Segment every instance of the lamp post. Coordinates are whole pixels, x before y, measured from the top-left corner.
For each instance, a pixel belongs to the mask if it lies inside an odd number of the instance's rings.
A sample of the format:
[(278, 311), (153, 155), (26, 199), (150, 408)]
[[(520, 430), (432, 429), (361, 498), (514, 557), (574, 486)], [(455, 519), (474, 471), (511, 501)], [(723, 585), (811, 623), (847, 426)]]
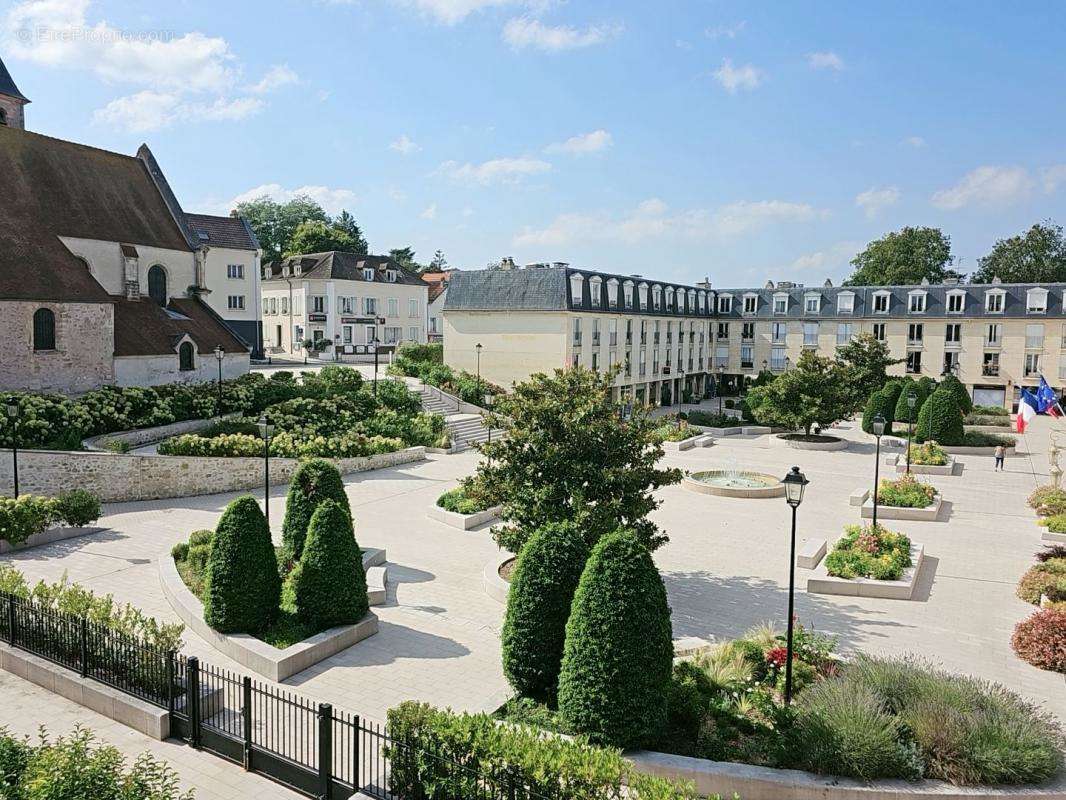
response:
[(796, 512), (802, 501), (805, 487), (809, 482), (797, 466), (793, 466), (790, 472), (782, 479), (785, 489), (786, 500), (792, 511), (789, 590), (786, 659), (786, 671), (784, 699), (786, 706), (790, 704), (792, 692), (792, 670), (794, 619), (795, 554), (796, 548)]
[(270, 479), (269, 472), (269, 454), (270, 440), (274, 430), (274, 425), (270, 424), (266, 416), (262, 415), (258, 421), (258, 427), (264, 442), (264, 511), (268, 529), (270, 517), (269, 508)]
[(481, 393), (480, 364), (480, 357), (482, 349), (482, 344), (478, 342), (475, 346), (476, 354), (476, 386), (478, 395), (482, 394)]
[(906, 466), (906, 472), (909, 476), (911, 469), (911, 442), (913, 434), (913, 428), (914, 410), (917, 399), (912, 389), (907, 394), (906, 402), (908, 409), (908, 436)]
[(683, 411), (684, 374), (684, 370), (679, 364), (678, 373), (678, 395), (677, 400), (679, 412)]
[(372, 344), (374, 351), (374, 367), (373, 394), (376, 399), (377, 393), (377, 389), (379, 362), (378, 339), (378, 335), (377, 331), (378, 325), (384, 323), (384, 318), (375, 317), (375, 321)]
[[(483, 400), (485, 407), (491, 414), (491, 408), (494, 401), (494, 396), (490, 393), (485, 393)], [(488, 436), (487, 441), (491, 446), (491, 437), (492, 431), (491, 420), (490, 419), (487, 427)]]
[(214, 354), (216, 359), (218, 368), (217, 387), (217, 415), (220, 419), (222, 415), (223, 403), (222, 376), (222, 366), (225, 353), (221, 345), (217, 345), (214, 350)]
[(876, 438), (875, 472), (873, 490), (873, 529), (876, 530), (877, 526), (878, 495), (879, 485), (880, 441), (884, 431), (886, 422), (882, 414), (878, 414), (872, 419), (871, 428)]
[(715, 387), (718, 398), (718, 414), (720, 417), (723, 413), (722, 398), (721, 389), (722, 379), (724, 375), (724, 366), (719, 364), (717, 371)]
[(12, 436), (13, 482), (14, 497), (17, 499), (19, 495), (18, 456), (18, 425), (20, 413), (20, 407), (16, 398), (12, 398), (7, 401), (6, 408), (6, 413), (11, 425)]

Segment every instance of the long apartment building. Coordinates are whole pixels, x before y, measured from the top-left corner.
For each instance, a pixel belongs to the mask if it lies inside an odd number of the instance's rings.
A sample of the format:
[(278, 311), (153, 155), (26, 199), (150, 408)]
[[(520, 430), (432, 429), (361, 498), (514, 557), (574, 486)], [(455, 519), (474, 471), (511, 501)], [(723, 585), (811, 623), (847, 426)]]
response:
[(891, 372), (936, 378), (953, 371), (970, 390), (977, 404), (1013, 405), (1022, 387), (1035, 385), (1042, 373), (1055, 388), (1066, 383), (1066, 284), (963, 284), (867, 287), (806, 286), (783, 282), (750, 289), (714, 289), (706, 282), (691, 286), (656, 281), (642, 276), (612, 274), (560, 266), (522, 269), (501, 269), (456, 273), (450, 285), (444, 312), (445, 363), (474, 372), (478, 367), (478, 343), (482, 376), (505, 387), (536, 372), (578, 365), (600, 370), (619, 365), (615, 394), (641, 402), (659, 402), (666, 386), (673, 401), (686, 388), (696, 396), (707, 395), (713, 386), (732, 391), (762, 370), (782, 373), (808, 348), (828, 357), (858, 334), (867, 333), (887, 343), (893, 356), (903, 360)]

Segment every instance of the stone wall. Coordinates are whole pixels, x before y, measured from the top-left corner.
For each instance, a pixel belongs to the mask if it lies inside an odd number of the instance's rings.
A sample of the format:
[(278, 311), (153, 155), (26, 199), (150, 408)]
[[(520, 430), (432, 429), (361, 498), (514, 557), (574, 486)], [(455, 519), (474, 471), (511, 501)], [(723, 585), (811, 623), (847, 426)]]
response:
[[(113, 359), (114, 339), (113, 305), (106, 303), (63, 303), (16, 301), (0, 301), (0, 389), (67, 392), (74, 393), (83, 392), (114, 381)], [(49, 308), (56, 316), (56, 349), (51, 351), (33, 351), (33, 315), (40, 308)]]
[[(263, 487), (263, 459), (257, 458), (180, 457), (175, 456), (31, 450), (19, 450), (19, 492), (52, 496), (74, 488), (89, 490), (105, 503), (181, 497), (256, 489)], [(367, 457), (333, 460), (343, 475), (422, 460), (426, 457), (424, 447), (413, 447), (395, 452)], [(270, 479), (273, 486), (288, 482), (299, 461), (294, 459), (270, 458)], [(0, 449), (0, 494), (10, 495), (13, 490), (11, 450)]]
[[(107, 443), (114, 441), (126, 442), (132, 449), (159, 442), (175, 436), (197, 432), (207, 429), (216, 423), (216, 418), (181, 421), (166, 425), (104, 434), (85, 439), (83, 444), (88, 451), (108, 452)], [(223, 414), (223, 420), (240, 419), (241, 413)]]
[[(218, 364), (213, 353), (195, 353), (194, 358), (194, 369), (186, 371), (180, 370), (177, 350), (173, 354), (149, 356), (127, 356), (114, 358), (115, 382), (117, 386), (153, 386), (171, 383), (197, 383), (217, 380)], [(249, 371), (250, 362), (248, 353), (226, 353), (223, 363), (223, 378), (227, 380), (237, 378)]]

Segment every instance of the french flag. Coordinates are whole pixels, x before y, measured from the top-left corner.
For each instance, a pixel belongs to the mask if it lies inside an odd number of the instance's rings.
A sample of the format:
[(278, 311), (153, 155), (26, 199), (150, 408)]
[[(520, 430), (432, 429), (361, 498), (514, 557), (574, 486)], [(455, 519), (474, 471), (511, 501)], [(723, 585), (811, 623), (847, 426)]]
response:
[(1016, 433), (1024, 433), (1029, 423), (1038, 413), (1039, 402), (1036, 397), (1027, 389), (1022, 389), (1020, 395), (1018, 410), (1016, 417)]

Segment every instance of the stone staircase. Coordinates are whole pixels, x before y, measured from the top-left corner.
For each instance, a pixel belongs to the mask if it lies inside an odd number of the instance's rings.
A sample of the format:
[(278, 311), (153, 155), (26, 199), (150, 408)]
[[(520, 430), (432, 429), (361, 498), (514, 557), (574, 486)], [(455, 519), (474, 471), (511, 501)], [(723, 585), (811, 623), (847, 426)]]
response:
[[(434, 387), (425, 386), (420, 390), (423, 411), (443, 416), (454, 447), (458, 450), (463, 450), (474, 444), (489, 440), (490, 432), (483, 422), (481, 414), (475, 413), (462, 413), (457, 410), (458, 403), (455, 397), (439, 391)], [(502, 430), (492, 429), (491, 438), (501, 438), (504, 434)]]

